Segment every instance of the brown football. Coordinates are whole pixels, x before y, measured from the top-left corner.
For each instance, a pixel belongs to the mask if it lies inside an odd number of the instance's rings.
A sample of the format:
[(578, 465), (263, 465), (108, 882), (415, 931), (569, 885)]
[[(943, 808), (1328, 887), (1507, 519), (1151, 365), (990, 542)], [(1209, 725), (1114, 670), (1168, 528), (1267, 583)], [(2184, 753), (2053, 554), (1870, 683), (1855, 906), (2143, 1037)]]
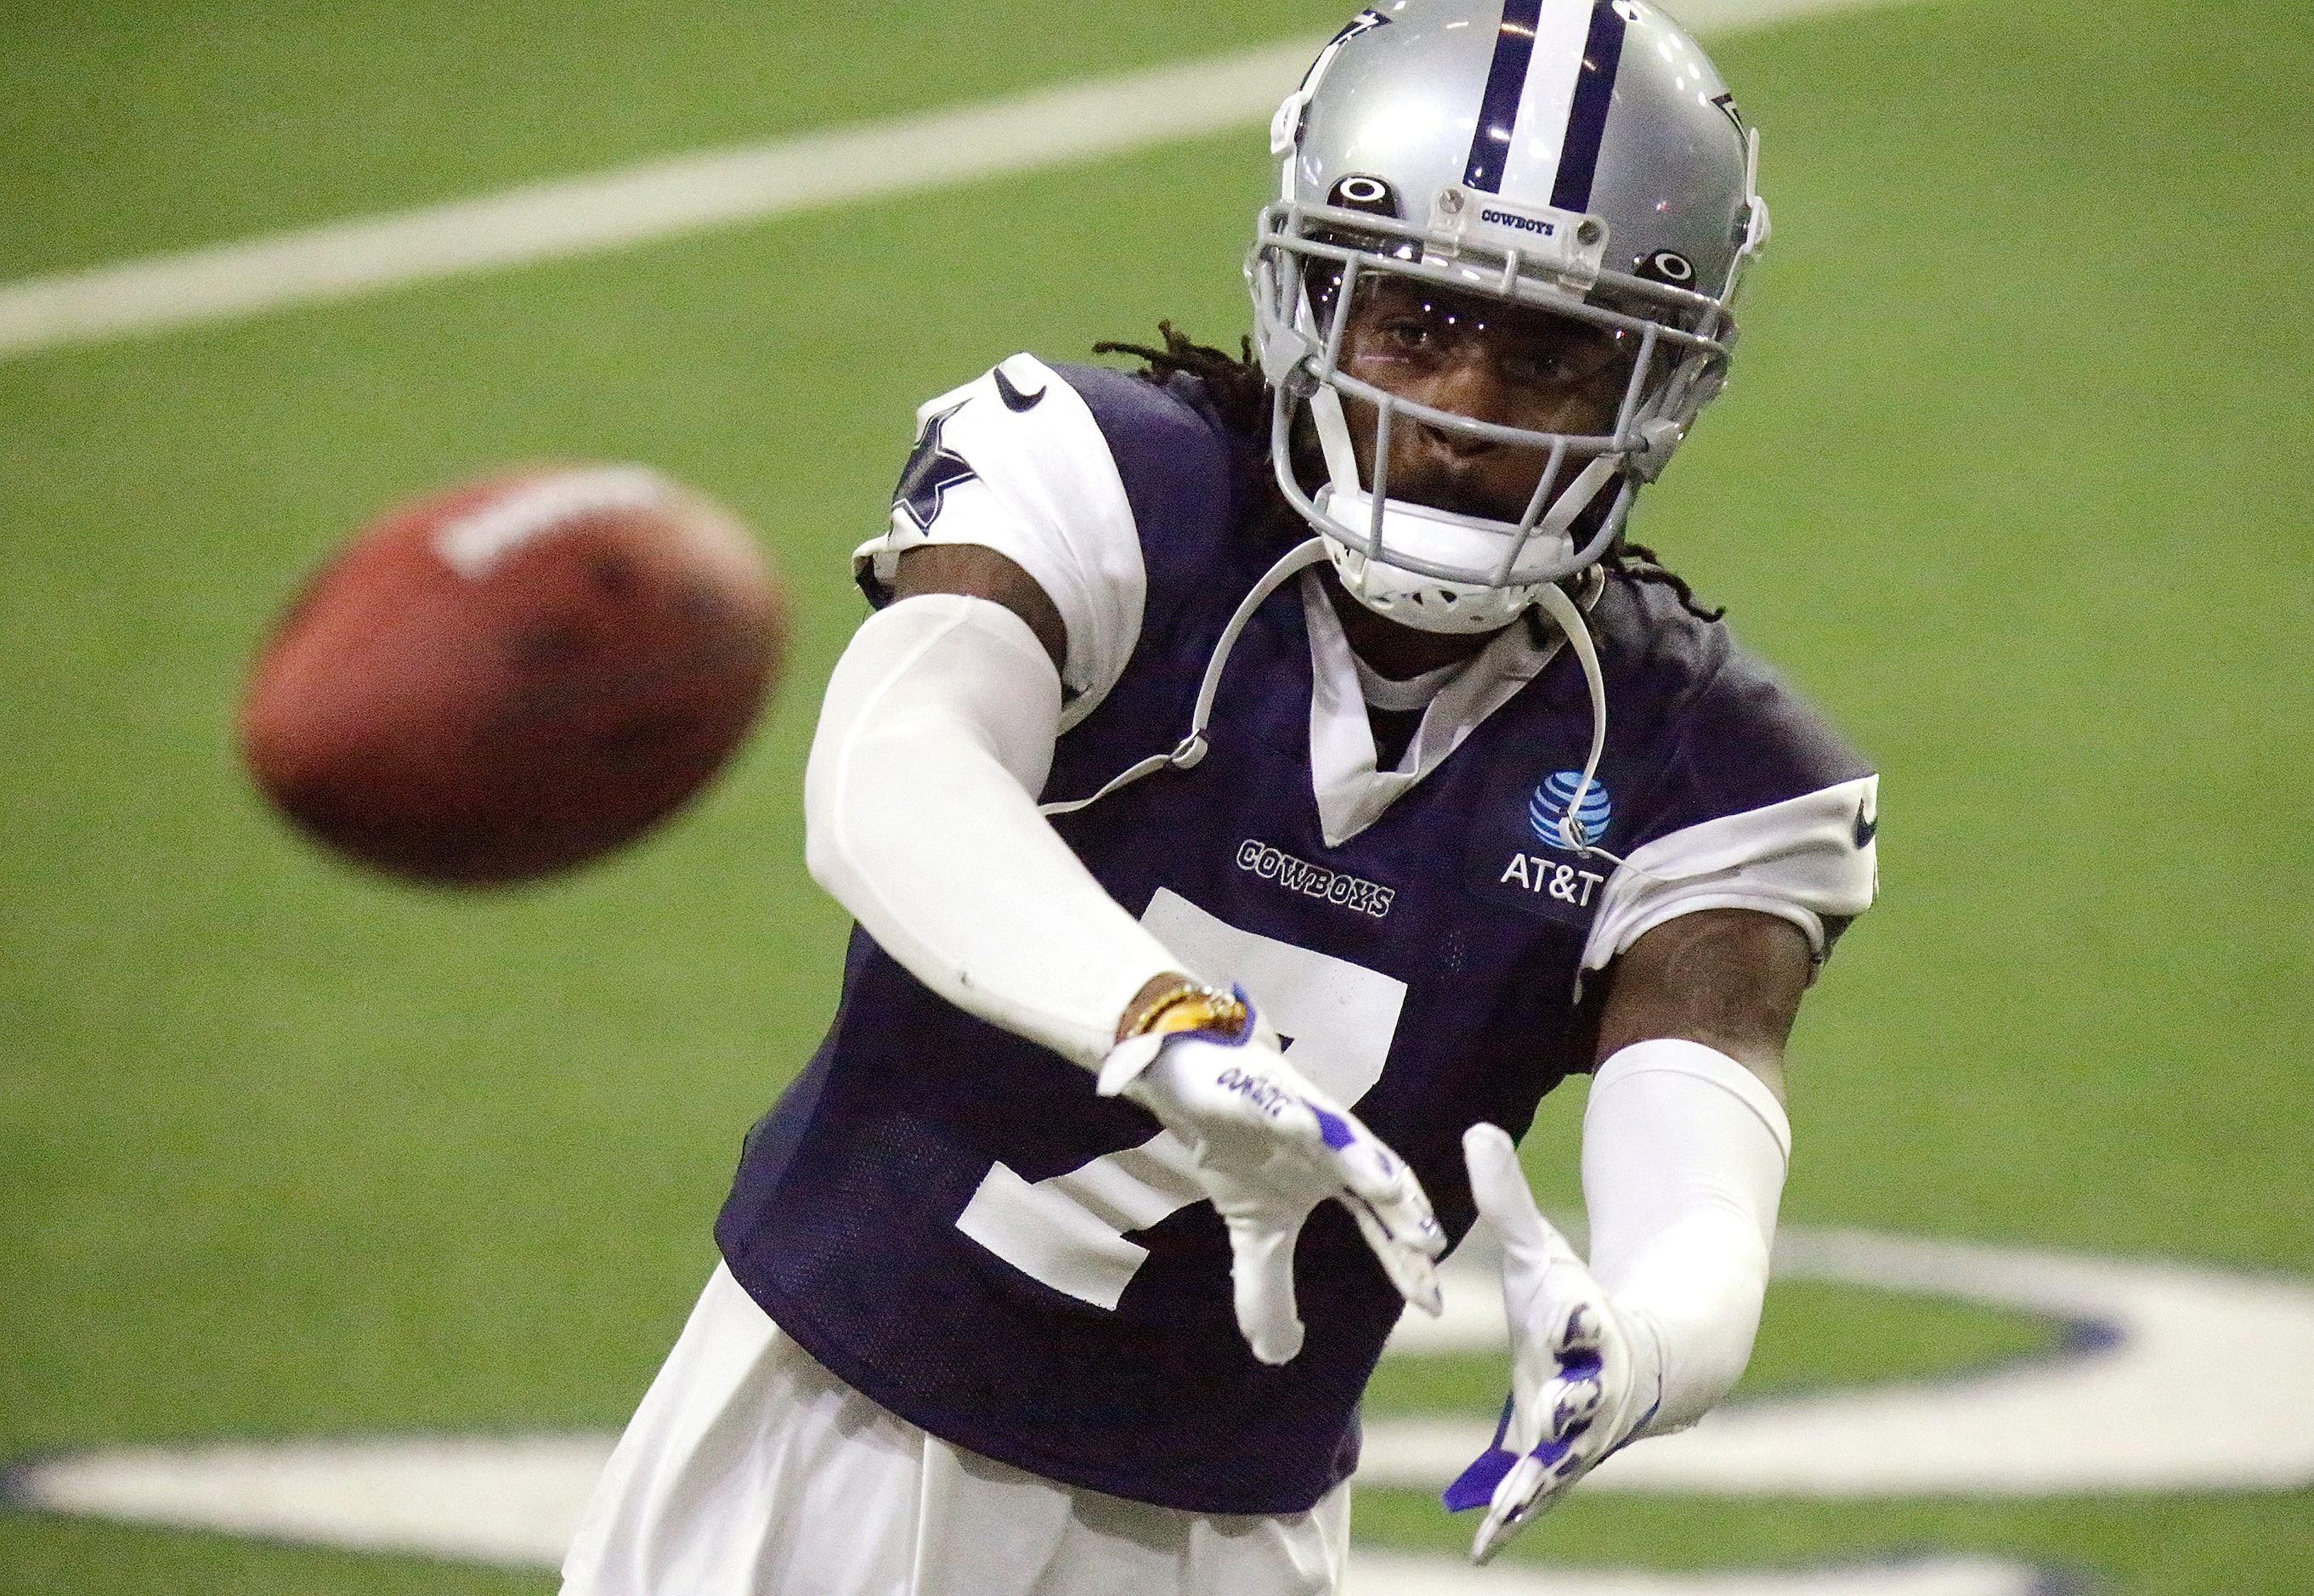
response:
[(570, 868), (631, 841), (695, 794), (739, 747), (776, 679), (787, 631), (785, 594), (749, 532), (715, 503), (643, 467), (578, 465), (532, 468), (446, 491), (391, 513), (358, 535), (307, 586), (260, 652), (243, 707), (239, 731), (244, 761), (262, 791), (301, 830), (369, 867), (408, 878), (444, 884), (510, 883)]

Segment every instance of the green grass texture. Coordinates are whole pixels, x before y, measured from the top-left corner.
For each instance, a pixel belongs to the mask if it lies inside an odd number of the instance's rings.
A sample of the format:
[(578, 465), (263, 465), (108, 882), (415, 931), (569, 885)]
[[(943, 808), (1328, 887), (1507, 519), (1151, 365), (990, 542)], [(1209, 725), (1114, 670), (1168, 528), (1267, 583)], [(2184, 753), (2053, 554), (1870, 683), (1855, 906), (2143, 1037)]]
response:
[[(1256, 128), (1161, 150), (246, 321), (0, 362), (0, 1459), (110, 1443), (619, 1424), (712, 1263), (708, 1227), (744, 1130), (808, 1055), (830, 1012), (845, 920), (801, 870), (799, 783), (820, 683), (861, 612), (843, 556), (879, 525), (919, 403), (1018, 348), (1066, 359), (1169, 318), (1215, 342), (1248, 323), (1237, 266), (1272, 175)], [(1778, 238), (1748, 292), (1736, 377), (1635, 527), (1839, 721), (1883, 769), (1883, 899), (1832, 961), (1794, 1039), (1789, 1220), (2314, 1274), (2310, 914), (2309, 327), (2292, 309), (2314, 179), (2314, 28), (2291, 0), (1932, 1), (1777, 25), (1713, 47), (1764, 142)], [(1329, 31), (1335, 8), (1282, 4), (865, 7), (220, 4), (96, 4), (0, 19), (0, 281)], [(238, 773), (230, 727), (252, 649), (307, 569), (382, 507), (446, 481), (534, 458), (648, 460), (736, 506), (789, 573), (799, 622), (778, 703), (740, 762), (674, 827), (594, 870), (514, 893), (415, 893), (330, 864), (286, 833)], [(1577, 1565), (1776, 1567), (1930, 1548), (2017, 1556), (2140, 1596), (2302, 1592), (2314, 1554), (2314, 1494), (1856, 1504), (1577, 1495), (1514, 1552)], [(550, 1578), (0, 1514), (0, 1592), (543, 1592)], [(1950, 1368), (2039, 1345), (2032, 1322), (1859, 1291), (1779, 1285), (1754, 1379), (1771, 1390)], [(1356, 1510), (1362, 1539), (1453, 1550), (1470, 1532), (1417, 1494), (1371, 1491)], [(1391, 1372), (1378, 1405), (1490, 1411), (1500, 1386), (1461, 1360)], [(1546, 1207), (1575, 1204), (1579, 1088), (1547, 1101), (1526, 1148)]]

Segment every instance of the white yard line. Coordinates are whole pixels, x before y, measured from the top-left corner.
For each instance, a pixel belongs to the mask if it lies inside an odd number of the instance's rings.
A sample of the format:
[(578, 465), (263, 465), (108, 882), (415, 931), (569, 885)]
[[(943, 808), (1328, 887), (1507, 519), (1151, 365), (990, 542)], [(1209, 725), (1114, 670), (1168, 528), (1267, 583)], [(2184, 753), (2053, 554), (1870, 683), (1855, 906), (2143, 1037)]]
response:
[[(2314, 1485), (2314, 1282), (2182, 1265), (1787, 1226), (1776, 1243), (1775, 1275), (1937, 1296), (2057, 1318), (2076, 1331), (2068, 1347), (1963, 1375), (1729, 1403), (1689, 1432), (1634, 1446), (1604, 1464), (1583, 1490), (1868, 1499), (2297, 1490)], [(1371, 1419), (1365, 1424), (1361, 1481), (1436, 1490), (1489, 1444), (1492, 1416)], [(1498, 1284), (1482, 1257), (1468, 1247), (1441, 1273), (1446, 1311), (1435, 1320), (1409, 1312), (1390, 1351), (1414, 1356), (1507, 1346)], [(2197, 1371), (2257, 1370), (2256, 1380), (2205, 1380)], [(2177, 1417), (2177, 1391), (2197, 1391), (2190, 1424)]]
[(1050, 89), (940, 113), (830, 129), (769, 144), (695, 154), (456, 202), (25, 281), (0, 289), (0, 356), (216, 320), (526, 263), (577, 256), (816, 208), (1115, 154), (1235, 127), (1269, 113), (1315, 52), (1306, 40), (1242, 55)]
[[(817, 208), (1007, 173), (1080, 163), (1265, 121), (1306, 67), (1320, 41), (1298, 40), (1222, 57), (1040, 90), (988, 103), (826, 130), (765, 144), (679, 156), (469, 199), (0, 285), (0, 357), (240, 317), (531, 262), (579, 256)], [(1718, 34), (1791, 17), (1892, 0), (1689, 0), (1672, 8), (1700, 33)]]
[[(2314, 1479), (2314, 1282), (2167, 1264), (1787, 1225), (1776, 1248), (1777, 1275), (1948, 1297), (2053, 1315), (2099, 1333), (2071, 1349), (1973, 1373), (1732, 1404), (1685, 1434), (1649, 1441), (1614, 1458), (1581, 1490), (1894, 1500), (2302, 1489)], [(287, 1540), (530, 1565), (558, 1562), (614, 1442), (608, 1434), (349, 1439), (102, 1451), (36, 1459), (0, 1475), (0, 1502), (122, 1521), (215, 1530)], [(1488, 1585), (1502, 1596), (2020, 1596), (2037, 1588), (2028, 1571), (2000, 1565), (1903, 1565), (1860, 1570), (1683, 1576), (1535, 1572), (1535, 1583)], [(1481, 1412), (1463, 1417), (1369, 1419), (1358, 1482), (1435, 1492), (1488, 1444), (1493, 1421)], [(1442, 1273), (1447, 1312), (1435, 1321), (1410, 1314), (1386, 1355), (1410, 1357), (1501, 1349), (1506, 1341), (1498, 1277), (1483, 1231)], [(1351, 1581), (1350, 1596), (1486, 1596), (1449, 1564), (1391, 1568), (1385, 1556)], [(2176, 1419), (2179, 1392), (2195, 1393), (2193, 1424)], [(2212, 1371), (2256, 1370), (2256, 1380), (2212, 1380)]]
[[(40, 1466), (28, 1505), (132, 1523), (237, 1534), (267, 1540), (525, 1568), (558, 1566), (611, 1447), (609, 1436), (537, 1436), (219, 1447), (190, 1452), (121, 1452)], [(1542, 1565), (1510, 1557), (1482, 1572), (1453, 1556), (1418, 1556), (1361, 1546), (1353, 1550), (1343, 1596), (2044, 1596), (2054, 1587), (2030, 1567), (1989, 1557), (1927, 1556), (1810, 1567), (1674, 1573)]]

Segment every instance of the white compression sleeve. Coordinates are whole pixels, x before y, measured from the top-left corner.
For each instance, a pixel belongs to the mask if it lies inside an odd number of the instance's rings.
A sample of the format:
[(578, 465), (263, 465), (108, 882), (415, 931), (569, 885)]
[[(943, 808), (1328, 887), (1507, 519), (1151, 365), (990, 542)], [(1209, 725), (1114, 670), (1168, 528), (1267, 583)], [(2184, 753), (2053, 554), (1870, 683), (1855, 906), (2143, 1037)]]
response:
[(1759, 1077), (1723, 1053), (1693, 1041), (1653, 1038), (1623, 1047), (1599, 1067), (1585, 1114), (1582, 1172), (1591, 1229), (1590, 1269), (1641, 1340), (1652, 1339), (1660, 1355), (1663, 1380), (1659, 1409), (1639, 1434), (1664, 1434), (1692, 1424), (1733, 1387), (1748, 1361), (1759, 1320), (1791, 1133), (1782, 1107)]
[(1028, 624), (998, 603), (951, 594), (905, 598), (872, 615), (855, 634), (830, 680), (806, 774), (807, 861), (812, 876), (905, 967), (949, 1002), (1094, 1069), (1113, 1044), (1117, 1019), (1145, 983), (1180, 964), (1105, 892), (1037, 810), (1035, 796), (1049, 769), (1061, 706), (1060, 679)]

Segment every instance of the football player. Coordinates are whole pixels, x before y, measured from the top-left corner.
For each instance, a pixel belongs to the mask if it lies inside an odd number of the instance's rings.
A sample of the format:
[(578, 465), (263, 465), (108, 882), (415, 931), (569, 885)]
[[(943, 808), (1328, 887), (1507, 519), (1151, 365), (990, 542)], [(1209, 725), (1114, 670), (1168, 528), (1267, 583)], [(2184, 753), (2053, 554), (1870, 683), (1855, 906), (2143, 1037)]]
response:
[[(1752, 136), (1703, 53), (1647, 0), (1400, 0), (1357, 16), (1326, 48), (1271, 128), (1282, 180), (1250, 257), (1257, 357), (1241, 364), (1169, 334), (1139, 375), (1016, 357), (924, 407), (888, 532), (855, 557), (874, 604), (829, 684), (805, 786), (812, 871), (858, 920), (835, 1021), (815, 1059), (748, 1140), (717, 1231), (723, 1261), (615, 1454), (566, 1565), (566, 1592), (590, 1593), (1330, 1592), (1342, 1580), (1360, 1392), (1400, 1312), (1437, 1307), (1433, 1261), (1485, 1212), (1505, 1240), (1512, 1392), (1497, 1442), (1447, 1494), (1486, 1512), (1473, 1550), (1481, 1560), (1619, 1445), (1692, 1424), (1741, 1373), (1756, 1327), (1788, 1142), (1778, 1066), (1797, 1003), (1836, 934), (1872, 896), (1875, 777), (1839, 737), (1622, 532), (1629, 509), (1722, 384), (1738, 281), (1769, 234)], [(1544, 1091), (1585, 1071), (1587, 1263), (1535, 1211), (1512, 1146)]]

